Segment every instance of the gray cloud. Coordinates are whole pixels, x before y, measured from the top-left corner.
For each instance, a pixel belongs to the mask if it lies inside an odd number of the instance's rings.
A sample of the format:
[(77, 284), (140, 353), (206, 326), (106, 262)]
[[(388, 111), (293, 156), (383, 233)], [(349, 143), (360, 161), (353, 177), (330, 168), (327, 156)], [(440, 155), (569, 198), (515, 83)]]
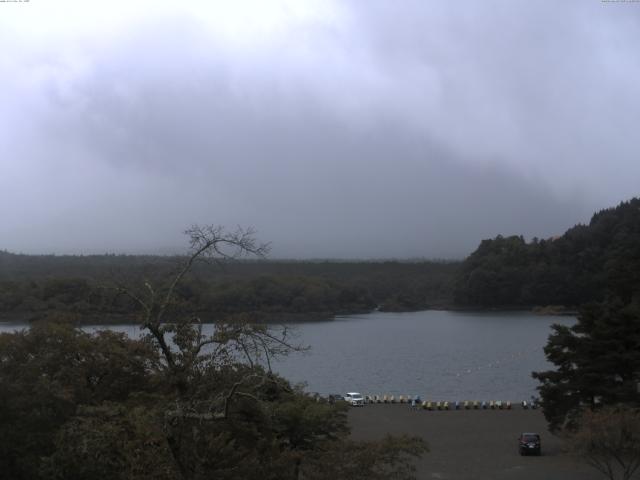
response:
[(272, 240), (276, 257), (460, 257), (471, 251), (480, 240), (500, 233), (551, 236), (588, 217), (592, 211), (636, 194), (640, 168), (634, 134), (640, 119), (640, 58), (634, 52), (640, 38), (640, 6), (592, 2), (406, 2), (401, 4), (385, 2), (345, 3), (305, 14), (282, 7), (272, 25), (242, 12), (226, 22), (222, 11), (213, 24), (190, 12), (163, 11), (153, 16), (134, 15), (111, 29), (71, 33), (5, 30), (2, 41), (12, 39), (16, 49), (0, 56), (0, 73), (9, 80), (0, 97), (5, 107), (0, 114), (1, 175), (0, 180), (1, 249), (37, 252), (167, 251), (185, 244), (178, 233), (193, 222), (254, 225), (264, 240)]

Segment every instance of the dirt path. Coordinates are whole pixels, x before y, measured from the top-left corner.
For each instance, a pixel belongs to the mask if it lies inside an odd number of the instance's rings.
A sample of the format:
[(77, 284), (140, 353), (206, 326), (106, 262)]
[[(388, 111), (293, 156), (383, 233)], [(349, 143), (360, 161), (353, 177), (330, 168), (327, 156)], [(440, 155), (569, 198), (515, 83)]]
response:
[[(420, 436), (429, 442), (430, 450), (418, 463), (418, 479), (446, 479), (457, 480), (486, 479), (505, 480), (509, 479), (528, 480), (601, 480), (602, 476), (576, 458), (564, 452), (562, 441), (548, 432), (542, 413), (538, 410), (523, 410), (519, 408), (509, 410), (412, 411), (408, 405), (369, 405), (363, 408), (352, 408), (349, 415), (353, 438), (364, 440), (380, 438), (386, 434), (407, 434)], [(522, 432), (536, 432), (542, 435), (542, 456), (521, 457), (517, 450), (517, 437)]]

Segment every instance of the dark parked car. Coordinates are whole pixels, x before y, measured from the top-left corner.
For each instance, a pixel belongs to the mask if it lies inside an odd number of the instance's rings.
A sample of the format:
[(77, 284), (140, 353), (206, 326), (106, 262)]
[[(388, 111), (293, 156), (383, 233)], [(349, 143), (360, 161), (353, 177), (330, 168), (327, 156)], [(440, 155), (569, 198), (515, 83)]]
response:
[(520, 455), (529, 455), (527, 454), (541, 455), (541, 444), (540, 435), (536, 433), (522, 433), (519, 437), (519, 451)]

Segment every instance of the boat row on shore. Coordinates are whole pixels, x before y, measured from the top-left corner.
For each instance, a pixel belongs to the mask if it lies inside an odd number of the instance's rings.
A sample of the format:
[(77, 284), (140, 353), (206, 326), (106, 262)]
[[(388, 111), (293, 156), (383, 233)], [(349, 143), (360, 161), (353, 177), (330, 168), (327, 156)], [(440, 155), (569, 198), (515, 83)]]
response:
[(410, 405), (415, 408), (420, 408), (426, 410), (489, 410), (509, 410), (517, 406), (523, 409), (535, 409), (539, 407), (537, 399), (525, 400), (514, 403), (510, 401), (496, 400), (483, 401), (477, 400), (453, 401), (441, 401), (423, 400), (420, 396), (404, 395), (365, 395), (358, 399), (358, 402), (350, 402), (346, 397), (329, 395), (329, 401), (339, 401), (346, 400), (356, 406), (370, 404), (401, 404)]
[[(407, 396), (401, 395), (397, 397), (393, 395), (364, 395), (365, 403), (409, 404), (417, 408), (421, 408), (427, 410), (454, 410), (467, 409), (465, 410), (475, 409), (508, 410), (514, 408), (511, 401), (494, 400), (486, 401), (473, 400), (457, 401), (439, 401), (423, 400), (418, 396)], [(524, 409), (534, 409), (538, 407), (537, 401), (533, 400), (531, 401), (524, 400), (516, 404)]]

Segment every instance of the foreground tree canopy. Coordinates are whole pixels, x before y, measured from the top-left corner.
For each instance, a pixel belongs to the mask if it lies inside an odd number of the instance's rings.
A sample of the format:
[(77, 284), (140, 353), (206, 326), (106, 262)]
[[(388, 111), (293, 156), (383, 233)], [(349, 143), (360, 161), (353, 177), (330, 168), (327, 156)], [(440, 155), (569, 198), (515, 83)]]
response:
[(413, 478), (412, 460), (427, 450), (422, 439), (402, 437), (367, 443), (352, 442), (348, 437), (346, 406), (328, 403), (305, 394), (270, 371), (270, 359), (302, 348), (292, 342), (288, 330), (252, 324), (240, 315), (214, 325), (212, 333), (205, 335), (199, 319), (185, 311), (175, 292), (196, 262), (204, 258), (217, 259), (264, 253), (266, 247), (256, 244), (251, 231), (227, 232), (221, 228), (195, 227), (188, 231), (192, 253), (165, 282), (142, 281), (137, 285), (118, 283), (111, 287), (130, 298), (139, 307), (142, 336), (137, 340), (110, 331), (87, 333), (65, 322), (46, 322), (17, 333), (0, 335), (0, 479), (48, 479), (265, 479)]

